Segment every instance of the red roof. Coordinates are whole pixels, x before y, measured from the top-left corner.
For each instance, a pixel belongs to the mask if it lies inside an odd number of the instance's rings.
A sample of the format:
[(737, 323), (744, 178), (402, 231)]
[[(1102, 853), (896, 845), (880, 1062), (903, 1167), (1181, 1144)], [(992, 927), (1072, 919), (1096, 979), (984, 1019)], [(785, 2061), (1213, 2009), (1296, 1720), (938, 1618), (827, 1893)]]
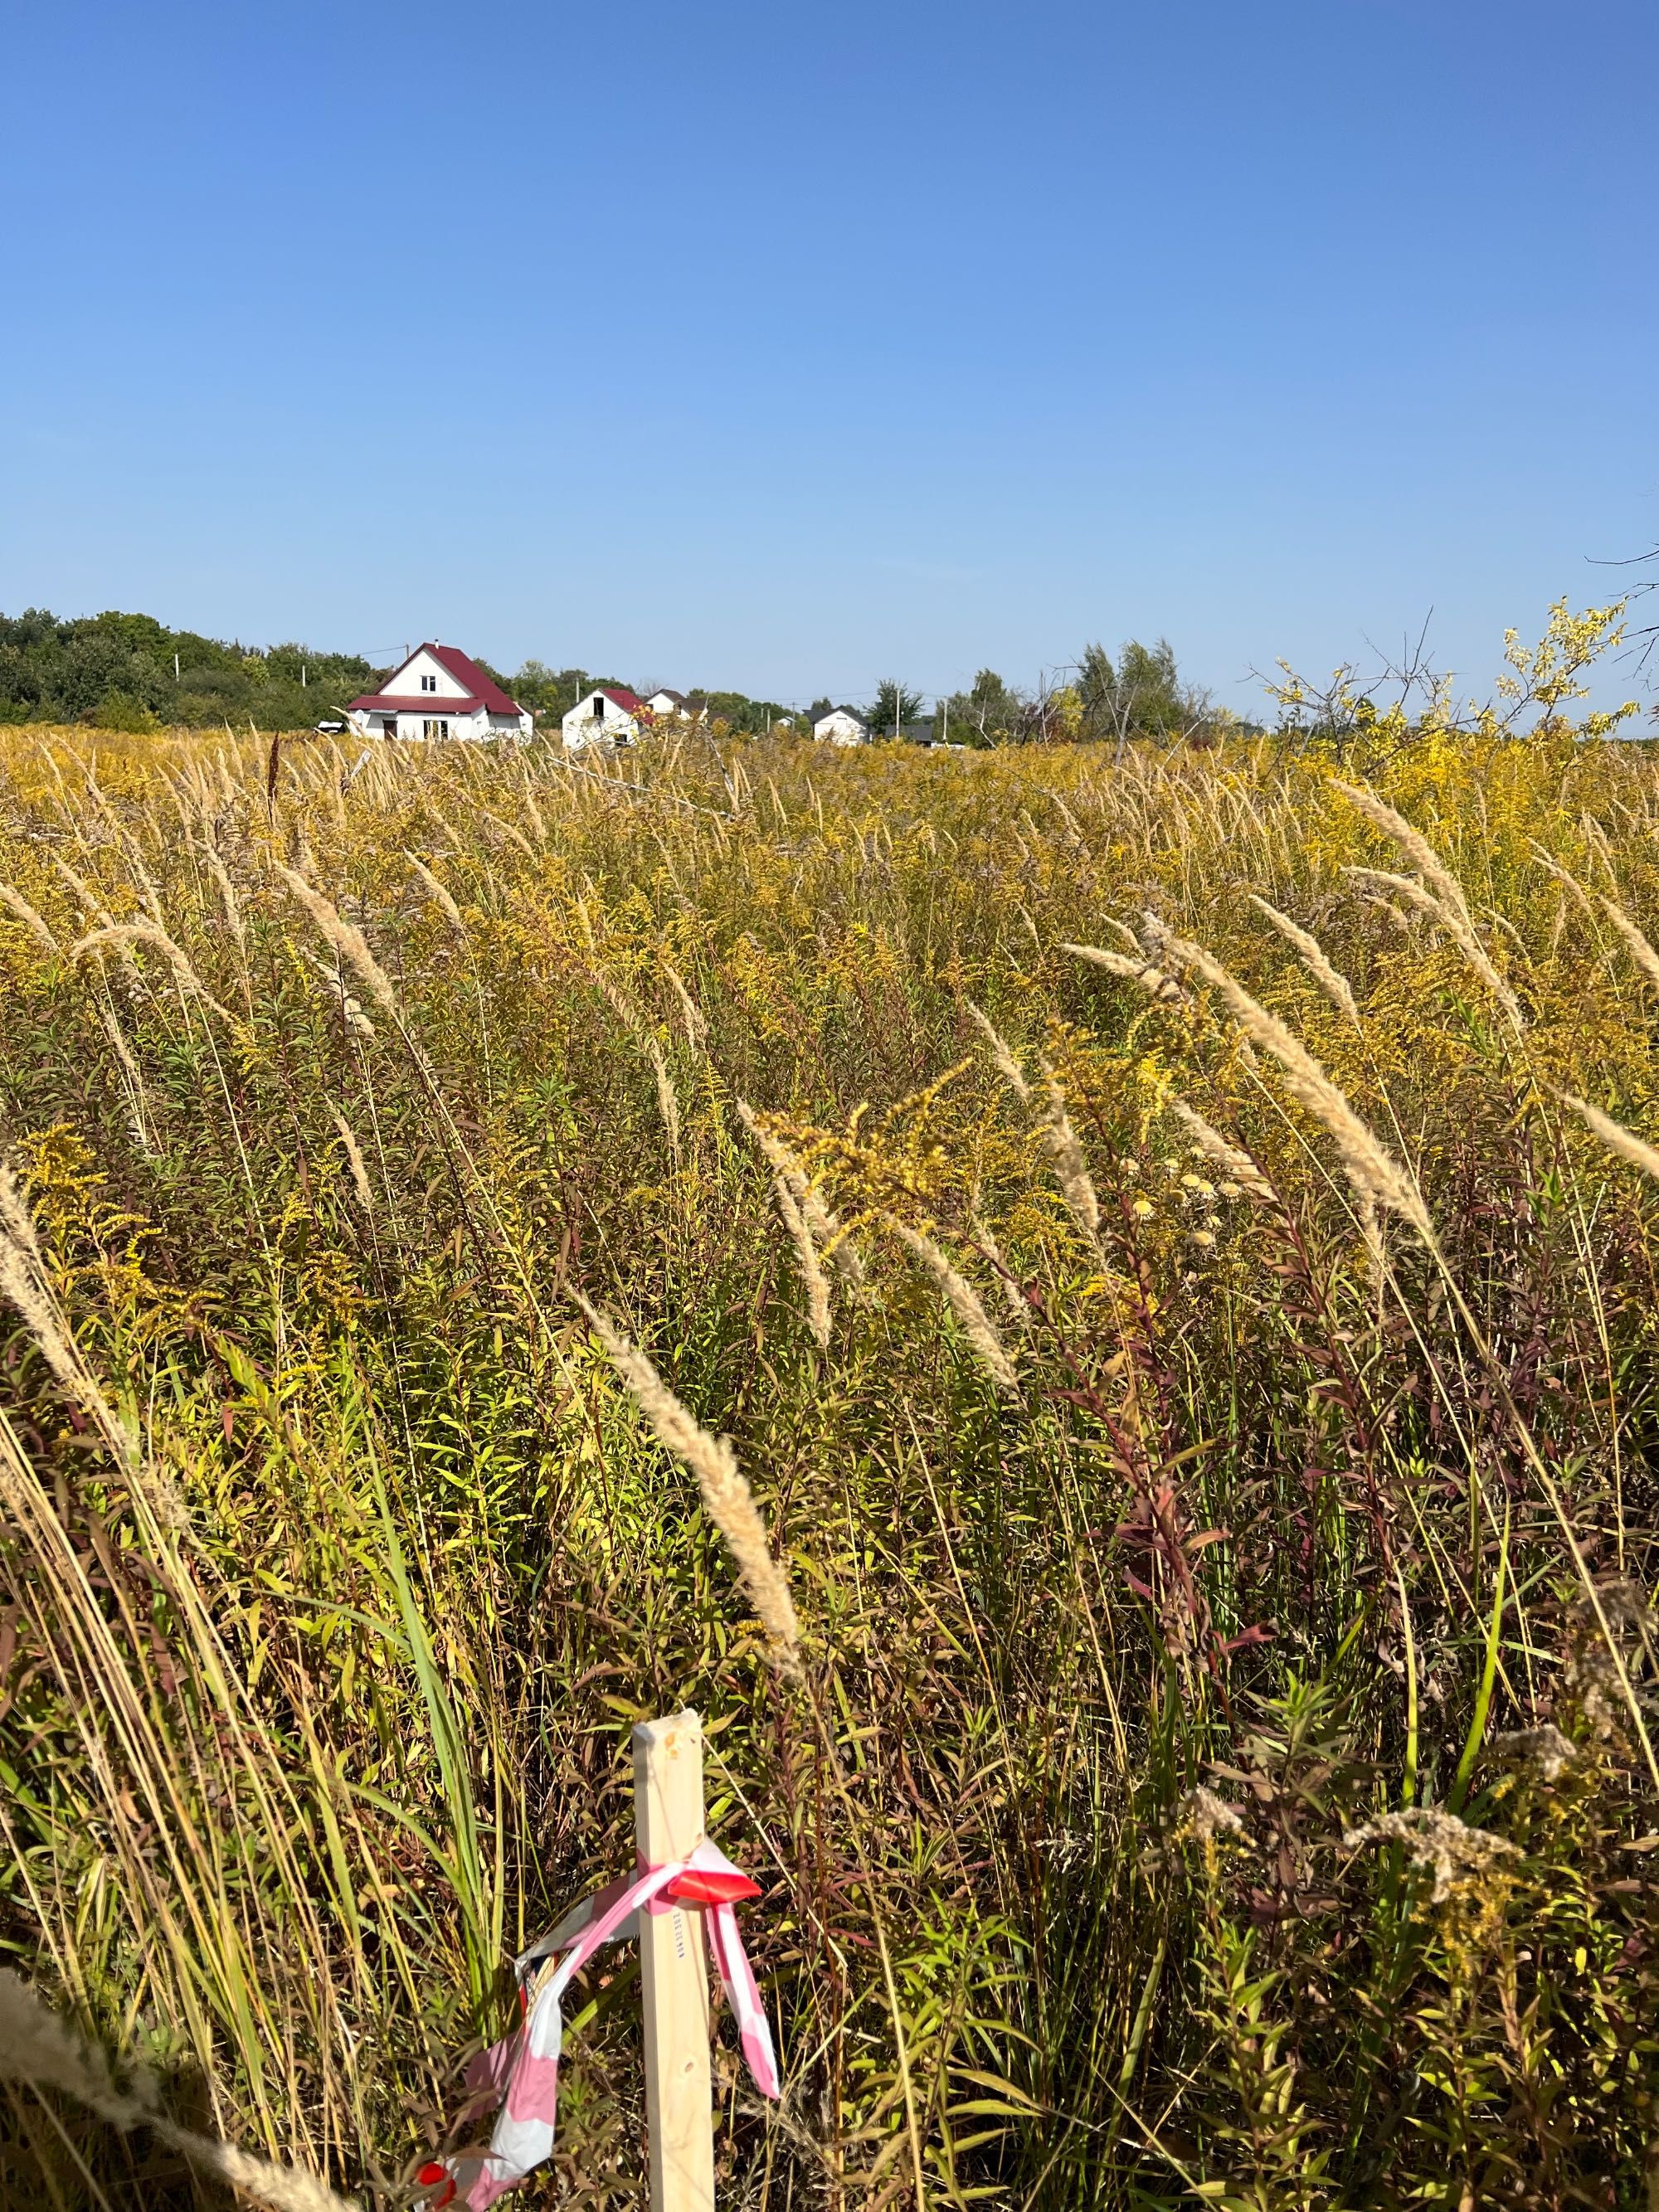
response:
[(417, 699), (386, 691), (364, 696), (352, 702), (351, 712), (362, 708), (410, 711), (475, 711), (481, 706), (495, 714), (519, 716), (525, 711), (467, 655), (458, 648), (425, 641), (388, 679), (389, 684), (422, 653), (428, 654), (465, 688), (466, 698), (445, 700), (428, 693)]
[(485, 702), (478, 697), (453, 697), (428, 693), (417, 696), (377, 693), (362, 696), (350, 702), (348, 712), (359, 710), (413, 713), (417, 712), (428, 715), (447, 714), (459, 715), (477, 712)]
[(599, 694), (628, 713), (649, 714), (650, 711), (644, 702), (626, 687), (597, 686)]

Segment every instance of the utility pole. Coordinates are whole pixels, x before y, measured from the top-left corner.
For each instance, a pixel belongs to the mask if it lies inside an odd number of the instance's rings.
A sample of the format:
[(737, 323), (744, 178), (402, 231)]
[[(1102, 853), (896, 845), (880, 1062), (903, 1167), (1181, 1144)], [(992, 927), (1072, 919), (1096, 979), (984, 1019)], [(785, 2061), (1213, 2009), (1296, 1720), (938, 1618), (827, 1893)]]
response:
[(173, 656), (175, 679), (175, 684), (180, 681), (179, 663), (179, 653), (175, 650)]

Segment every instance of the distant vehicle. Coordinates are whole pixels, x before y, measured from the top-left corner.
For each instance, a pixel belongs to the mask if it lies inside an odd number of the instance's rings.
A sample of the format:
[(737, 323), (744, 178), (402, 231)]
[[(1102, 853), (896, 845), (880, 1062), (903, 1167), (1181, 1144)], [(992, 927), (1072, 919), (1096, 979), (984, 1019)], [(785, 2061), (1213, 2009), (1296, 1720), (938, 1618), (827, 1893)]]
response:
[(314, 725), (315, 733), (334, 735), (343, 733), (348, 725), (343, 720), (323, 720)]

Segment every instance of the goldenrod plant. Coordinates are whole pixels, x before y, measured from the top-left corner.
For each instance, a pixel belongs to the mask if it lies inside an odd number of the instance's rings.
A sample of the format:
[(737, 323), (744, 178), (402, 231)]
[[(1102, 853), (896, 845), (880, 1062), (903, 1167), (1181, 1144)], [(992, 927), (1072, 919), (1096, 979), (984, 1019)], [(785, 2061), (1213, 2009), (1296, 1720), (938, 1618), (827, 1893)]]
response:
[[(688, 1703), (705, 1717), (712, 1828), (766, 1884), (748, 1932), (785, 2061), (782, 2105), (761, 2108), (721, 2039), (716, 2141), (724, 2201), (776, 2207), (1650, 2207), (1659, 2189), (1659, 1768), (1656, 1748), (1659, 770), (1584, 688), (1618, 611), (1560, 611), (1490, 714), (1287, 687), (1280, 732), (962, 752), (648, 737), (620, 766), (559, 751), (14, 727), (0, 732), (0, 1913), (3, 2202), (166, 2212), (230, 2200), (404, 2207), (422, 2163), (465, 2134), (465, 2064), (510, 2018), (508, 1960), (578, 1895), (632, 1863), (629, 1725)], [(628, 1967), (588, 1975), (570, 2007), (558, 2151), (524, 2204), (636, 2205), (645, 2170), (636, 2008)]]

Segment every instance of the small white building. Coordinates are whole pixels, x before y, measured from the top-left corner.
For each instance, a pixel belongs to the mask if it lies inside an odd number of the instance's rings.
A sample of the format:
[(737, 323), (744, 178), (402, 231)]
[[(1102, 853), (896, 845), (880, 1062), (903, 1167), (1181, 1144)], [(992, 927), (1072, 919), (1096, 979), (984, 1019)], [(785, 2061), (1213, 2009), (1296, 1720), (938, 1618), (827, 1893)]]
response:
[(528, 741), (533, 733), (533, 719), (469, 657), (455, 647), (427, 641), (386, 680), (379, 691), (354, 699), (347, 711), (349, 725), (363, 738), (438, 740), (451, 738), (477, 739), (509, 737)]
[(657, 720), (672, 720), (691, 722), (702, 720), (707, 714), (707, 699), (700, 695), (683, 695), (669, 687), (660, 687), (647, 696), (644, 703)]
[(653, 709), (630, 690), (620, 686), (600, 686), (592, 691), (561, 718), (564, 749), (574, 752), (594, 744), (609, 746), (629, 745), (637, 742), (644, 726), (653, 719)]
[(855, 710), (842, 705), (813, 720), (812, 733), (815, 739), (845, 745), (864, 744), (871, 741), (868, 724)]

